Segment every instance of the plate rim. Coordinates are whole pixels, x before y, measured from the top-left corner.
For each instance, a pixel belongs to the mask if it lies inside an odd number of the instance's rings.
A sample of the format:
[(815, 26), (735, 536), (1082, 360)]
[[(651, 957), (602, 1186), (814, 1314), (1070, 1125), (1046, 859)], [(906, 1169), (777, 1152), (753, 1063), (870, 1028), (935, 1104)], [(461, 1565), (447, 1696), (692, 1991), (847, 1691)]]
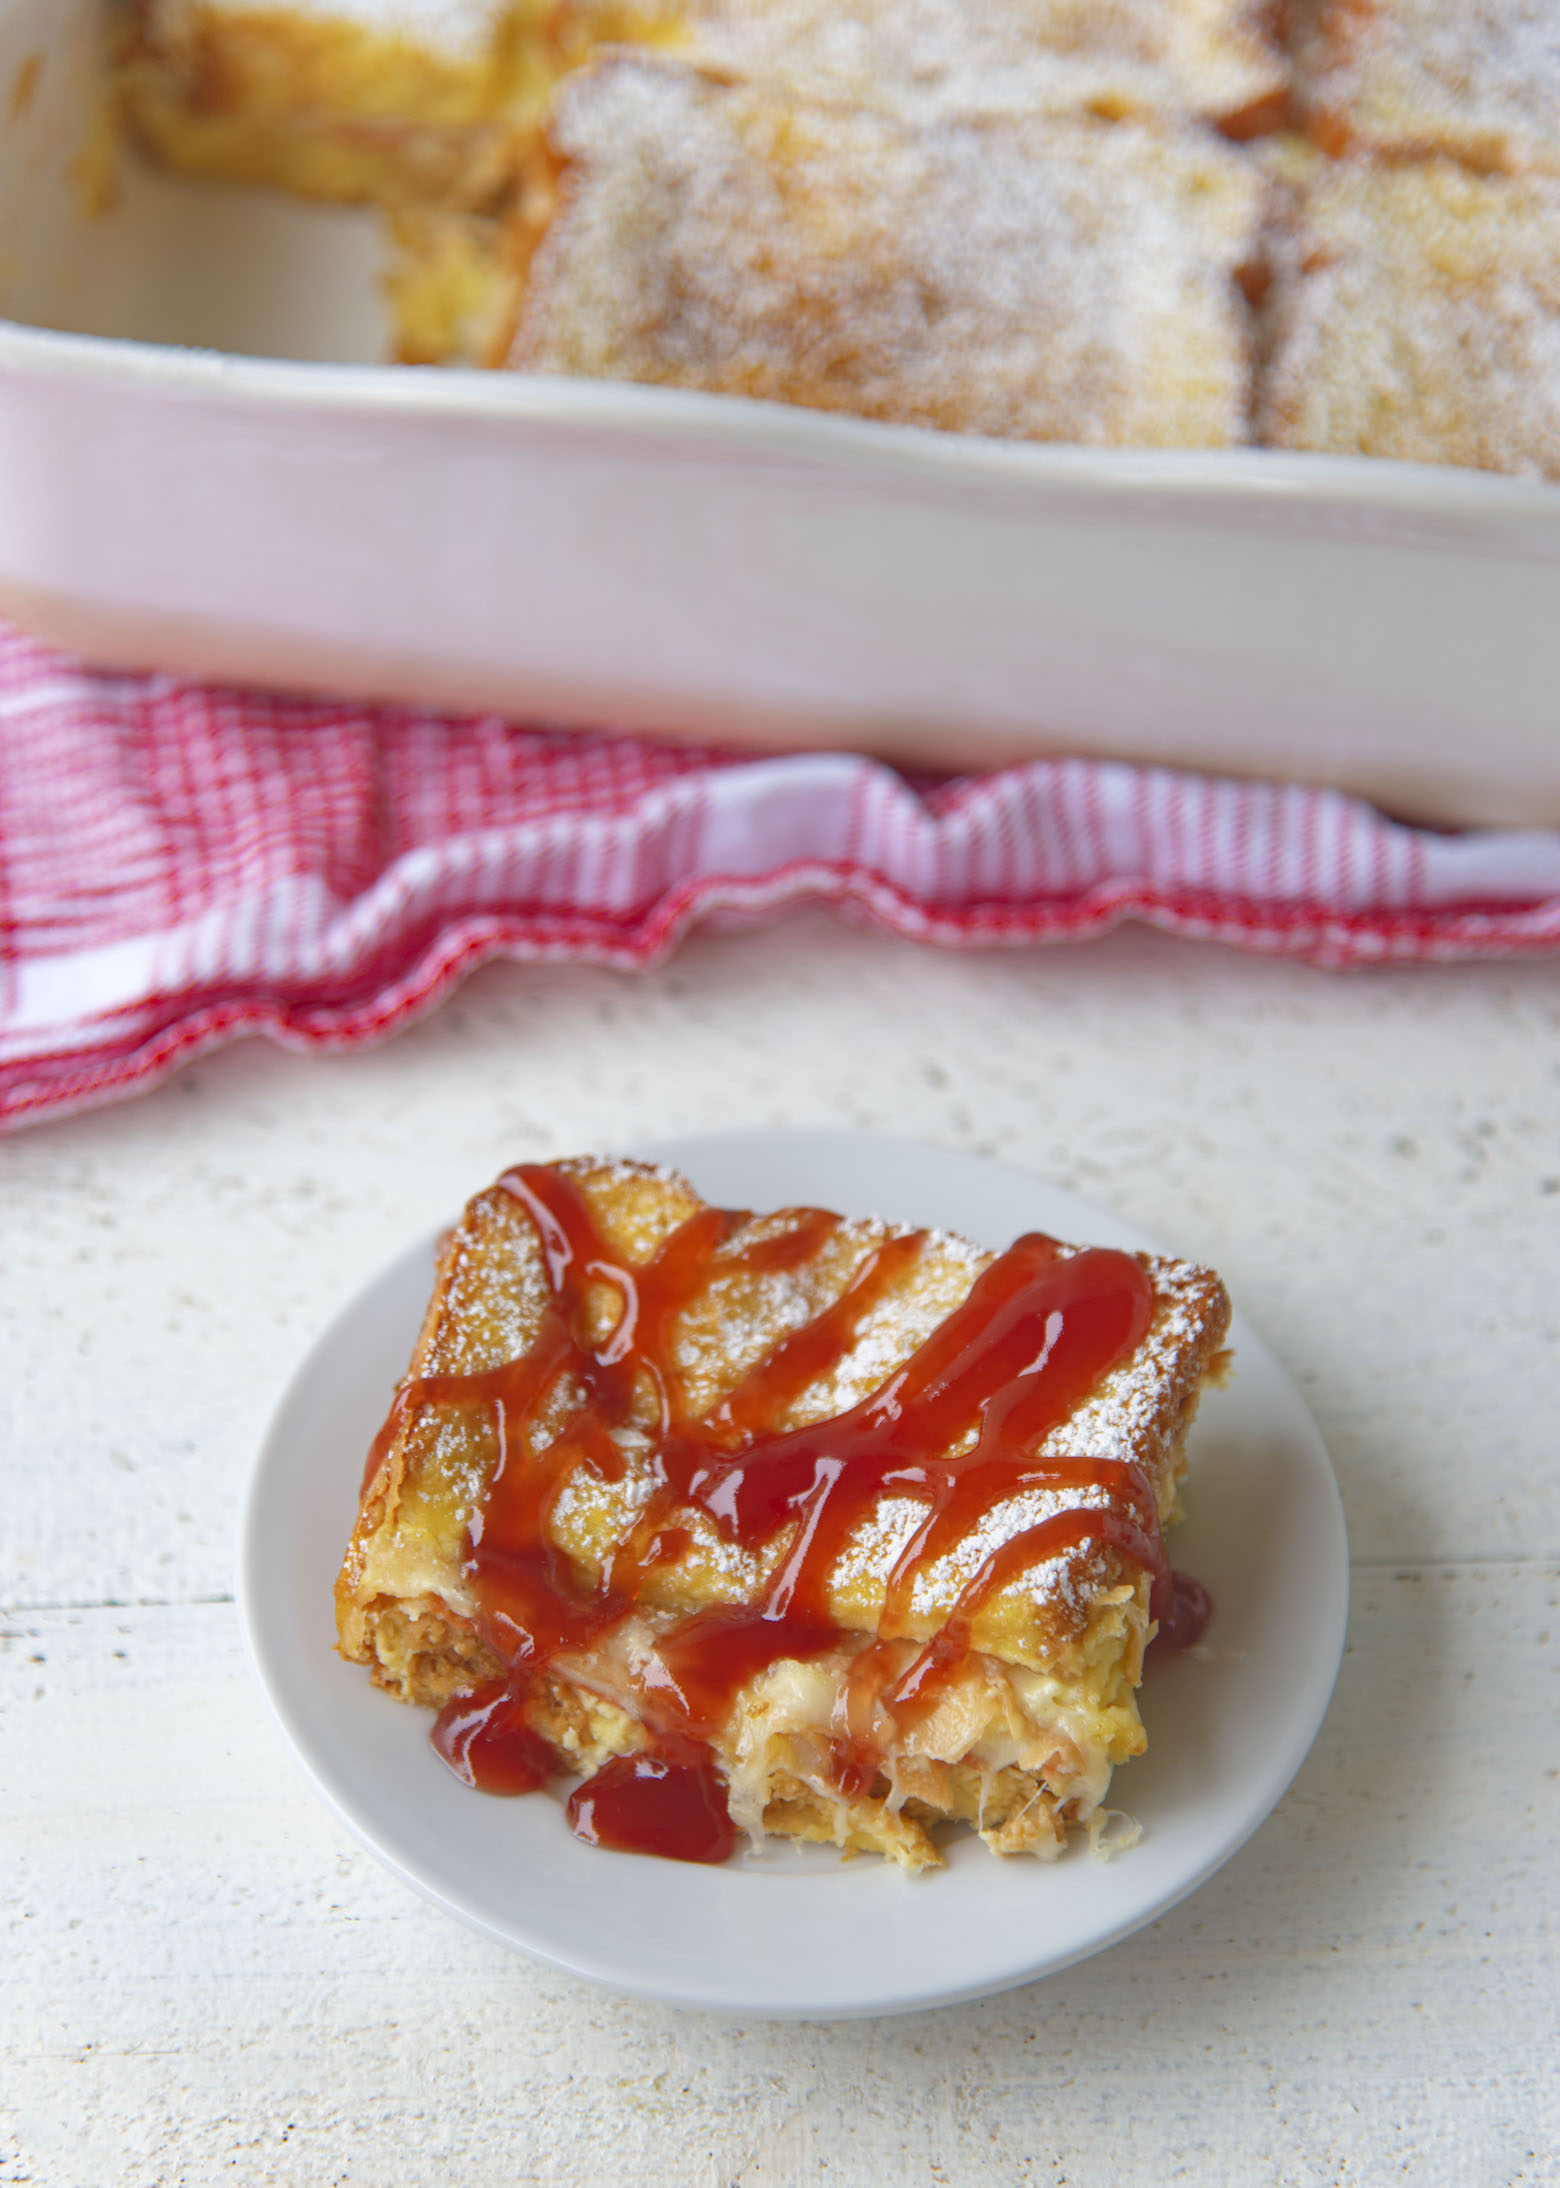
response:
[[(316, 1363), (330, 1357), (350, 1320), (366, 1310), (375, 1293), (405, 1280), (414, 1265), (428, 1265), (441, 1224), (380, 1264), (346, 1299), (298, 1359), (272, 1409), (238, 1510), (236, 1600), (245, 1653), (272, 1715), (304, 1776), (357, 1842), (405, 1885), (463, 1925), (551, 1970), (612, 1993), (732, 2019), (829, 2021), (881, 2017), (963, 2004), (1060, 1974), (1151, 1925), (1194, 1893), (1239, 1852), (1277, 1807), (1314, 1744), (1331, 1703), (1347, 1638), (1350, 1578), (1346, 1521), (1330, 1454), (1301, 1391), (1257, 1331), (1237, 1313), (1230, 1334), (1242, 1356), (1259, 1359), (1284, 1388), (1288, 1401), (1308, 1431), (1310, 1488), (1320, 1492), (1332, 1547), (1326, 1615), (1300, 1706), (1235, 1831), (1224, 1834), (1147, 1906), (1135, 1907), (1070, 1948), (1002, 1966), (985, 1978), (849, 2000), (774, 2001), (712, 1992), (698, 1981), (647, 1980), (527, 1937), (403, 1857), (348, 1800), (291, 1715), (269, 1650), (263, 1571), (257, 1569), (270, 1477), (288, 1412)], [(906, 1158), (929, 1155), (992, 1180), (1004, 1176), (1075, 1207), (1094, 1225), (1143, 1250), (1160, 1251), (1152, 1237), (1111, 1209), (1020, 1165), (947, 1145), (874, 1132), (777, 1126), (668, 1135), (624, 1149), (630, 1157), (678, 1166), (715, 1147), (731, 1153), (780, 1141)], [(907, 1888), (936, 1890), (948, 1871)]]

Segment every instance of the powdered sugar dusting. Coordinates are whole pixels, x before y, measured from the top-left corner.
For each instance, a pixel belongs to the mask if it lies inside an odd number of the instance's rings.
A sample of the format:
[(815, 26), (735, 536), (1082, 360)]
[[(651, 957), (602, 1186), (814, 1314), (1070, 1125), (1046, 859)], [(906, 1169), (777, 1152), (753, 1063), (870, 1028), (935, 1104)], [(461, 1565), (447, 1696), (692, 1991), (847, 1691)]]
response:
[(684, 1175), (667, 1165), (633, 1158), (590, 1154), (563, 1160), (555, 1166), (563, 1174), (588, 1178), (601, 1185), (613, 1185), (635, 1180), (648, 1180), (674, 1186), (691, 1193), (693, 1189)]
[(541, 248), (512, 361), (533, 369), (695, 386), (970, 431), (1095, 443), (1210, 445), (1245, 438), (1250, 358), (1233, 274), (1254, 249), (1264, 186), (1254, 171), (1210, 139), (1073, 118), (899, 120), (859, 109), (807, 107), (760, 85), (719, 83), (676, 63), (620, 55), (571, 78), (559, 96), (553, 136), (570, 163), (562, 204)]
[(1264, 430), (1275, 443), (1560, 477), (1560, 178), (1478, 176), (1442, 159), (1392, 168), (1355, 160), (1319, 167), (1299, 188), (1296, 225), (1281, 254), (1274, 308), (1274, 353), (1265, 396)]
[(1232, 115), (1280, 92), (1286, 79), (1283, 62), (1243, 1), (1200, 9), (1145, 0), (1007, 0), (805, 0), (689, 0), (676, 8), (687, 51), (735, 72), (795, 86), (804, 93), (905, 114), (1072, 112)]
[(1321, 0), (1301, 40), (1303, 102), (1326, 135), (1363, 147), (1399, 155), (1448, 152), (1482, 167), (1560, 171), (1560, 15), (1551, 0), (1374, 0), (1369, 8)]

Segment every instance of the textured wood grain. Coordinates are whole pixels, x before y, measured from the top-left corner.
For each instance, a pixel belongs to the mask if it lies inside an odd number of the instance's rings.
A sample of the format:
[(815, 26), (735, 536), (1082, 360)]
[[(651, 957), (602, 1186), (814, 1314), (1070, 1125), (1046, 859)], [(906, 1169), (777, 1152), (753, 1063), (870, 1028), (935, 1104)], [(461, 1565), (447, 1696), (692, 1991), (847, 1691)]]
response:
[[(1560, 2181), (1560, 1988), (1553, 1971), (1560, 1898), (1560, 1478), (1552, 1429), (1560, 1321), (1560, 980), (1545, 966), (1333, 977), (1129, 935), (1079, 951), (950, 959), (805, 920), (766, 936), (704, 938), (652, 977), (495, 969), (399, 1044), (369, 1057), (306, 1061), (251, 1046), (203, 1065), (145, 1102), (0, 1143), (0, 1625), (0, 1858), (6, 1871), (0, 2181), (96, 2188), (185, 2181), (420, 2183), (995, 2183), (1532, 2183)], [(439, 1918), (359, 1852), (298, 1777), (244, 1667), (228, 1592), (236, 1501), (269, 1406), (311, 1335), (358, 1282), (508, 1160), (710, 1125), (855, 1124), (992, 1150), (1096, 1197), (1216, 1267), (1306, 1389), (1339, 1465), (1357, 1561), (1351, 1650), (1323, 1739), (1276, 1817), (1222, 1874), (1150, 1932), (1044, 1986), (903, 2023), (743, 2028), (604, 1997), (536, 1970)]]

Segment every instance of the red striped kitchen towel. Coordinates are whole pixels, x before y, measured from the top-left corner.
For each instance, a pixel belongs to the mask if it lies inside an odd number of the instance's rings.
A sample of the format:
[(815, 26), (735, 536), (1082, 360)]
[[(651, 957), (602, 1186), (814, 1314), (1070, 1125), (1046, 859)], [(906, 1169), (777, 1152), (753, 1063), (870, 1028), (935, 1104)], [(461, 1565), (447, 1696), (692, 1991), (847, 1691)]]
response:
[(387, 1035), (489, 956), (649, 965), (701, 920), (752, 921), (816, 899), (901, 935), (949, 946), (1011, 945), (1095, 935), (1130, 916), (1172, 931), (1332, 965), (1520, 954), (1560, 948), (1560, 834), (1531, 830), (1441, 834), (1396, 825), (1347, 796), (1082, 760), (1039, 761), (963, 778), (929, 781), (850, 753), (758, 757), (704, 747), (216, 690), (159, 677), (96, 673), (0, 626), (0, 1124), (17, 1125), (142, 1089), (206, 1047), (246, 1032), (304, 1047), (343, 1047)]

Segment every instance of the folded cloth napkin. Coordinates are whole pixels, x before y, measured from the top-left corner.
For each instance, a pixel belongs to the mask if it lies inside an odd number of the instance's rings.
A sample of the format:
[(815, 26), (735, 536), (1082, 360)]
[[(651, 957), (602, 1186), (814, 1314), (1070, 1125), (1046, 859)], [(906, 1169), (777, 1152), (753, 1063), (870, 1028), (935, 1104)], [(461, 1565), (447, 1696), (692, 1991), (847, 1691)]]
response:
[(1202, 778), (1159, 769), (1062, 758), (932, 781), (847, 752), (763, 757), (687, 744), (284, 698), (90, 670), (0, 625), (0, 1124), (17, 1125), (144, 1089), (194, 1054), (242, 1033), (263, 1033), (295, 1047), (341, 1048), (387, 1035), (491, 956), (646, 966), (700, 921), (751, 922), (816, 899), (898, 934), (948, 946), (1012, 945), (1095, 935), (1130, 916), (1176, 932), (1334, 965), (1527, 953), (1560, 948), (1560, 834), (1525, 830), (1444, 835), (1393, 824), (1359, 801), (1327, 791)]

